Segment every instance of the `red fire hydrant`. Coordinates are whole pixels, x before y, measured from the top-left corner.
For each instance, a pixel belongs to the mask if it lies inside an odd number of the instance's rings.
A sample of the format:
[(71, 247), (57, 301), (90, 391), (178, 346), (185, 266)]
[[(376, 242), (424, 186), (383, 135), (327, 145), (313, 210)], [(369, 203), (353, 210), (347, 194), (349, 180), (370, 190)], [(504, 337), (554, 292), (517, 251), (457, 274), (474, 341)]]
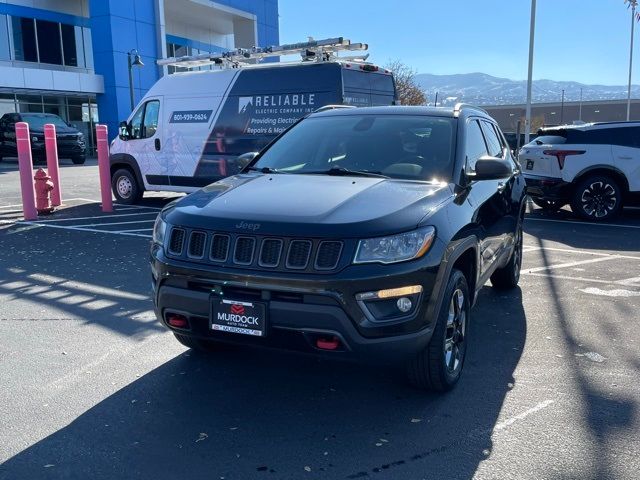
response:
[(50, 193), (53, 189), (54, 185), (50, 177), (44, 169), (39, 168), (34, 176), (35, 184), (36, 204), (36, 208), (39, 214), (46, 214), (51, 213), (55, 210), (51, 203)]

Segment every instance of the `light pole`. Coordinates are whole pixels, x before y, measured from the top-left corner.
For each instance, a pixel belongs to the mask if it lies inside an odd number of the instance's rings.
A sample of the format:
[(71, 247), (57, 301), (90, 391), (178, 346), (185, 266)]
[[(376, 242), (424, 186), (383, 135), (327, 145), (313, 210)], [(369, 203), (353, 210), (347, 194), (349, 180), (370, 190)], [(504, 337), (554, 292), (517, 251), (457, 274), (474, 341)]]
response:
[(582, 119), (582, 110), (583, 92), (583, 88), (580, 88), (580, 94), (579, 113), (579, 121), (583, 120)]
[(630, 54), (629, 63), (628, 93), (627, 104), (627, 109), (626, 120), (629, 121), (630, 119), (631, 97), (632, 68), (633, 62), (633, 54), (634, 32), (635, 22), (636, 8), (638, 4), (638, 0), (625, 0), (625, 3), (628, 3), (632, 7), (631, 24)]
[(562, 89), (561, 109), (560, 116), (560, 124), (562, 125), (564, 124), (563, 121), (564, 103), (565, 91), (566, 90)]
[[(127, 51), (128, 61), (129, 88), (130, 90), (130, 104), (132, 112), (134, 108), (134, 94), (133, 83), (132, 68), (133, 66), (140, 67), (144, 66), (144, 64), (141, 60), (140, 56), (135, 48), (130, 51), (128, 53)], [(133, 61), (131, 60), (133, 56)]]
[(536, 14), (536, 0), (532, 0), (531, 5), (530, 35), (529, 50), (528, 74), (527, 87), (526, 113), (525, 115), (525, 144), (528, 144), (530, 139), (531, 119), (531, 108), (532, 86), (533, 57), (534, 49), (535, 20)]

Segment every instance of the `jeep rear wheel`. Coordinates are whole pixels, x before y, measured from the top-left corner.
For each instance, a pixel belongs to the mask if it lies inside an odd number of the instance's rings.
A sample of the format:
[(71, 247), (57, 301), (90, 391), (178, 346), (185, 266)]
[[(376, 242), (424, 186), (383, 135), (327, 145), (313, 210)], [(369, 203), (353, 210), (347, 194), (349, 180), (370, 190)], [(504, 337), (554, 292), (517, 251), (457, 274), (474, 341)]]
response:
[(615, 216), (621, 207), (622, 203), (622, 190), (616, 181), (606, 175), (595, 175), (586, 178), (578, 183), (576, 186), (571, 204), (572, 209), (574, 213), (585, 219), (593, 221), (600, 221), (609, 219)]
[(512, 253), (508, 263), (503, 267), (496, 270), (490, 277), (491, 282), (494, 288), (499, 289), (508, 289), (515, 288), (518, 284), (521, 270), (523, 241), (522, 236), (522, 226), (520, 221), (514, 235), (514, 245)]
[(467, 281), (463, 273), (458, 270), (453, 270), (447, 283), (445, 294), (437, 319), (432, 337), (427, 347), (412, 360), (408, 367), (408, 381), (417, 388), (441, 392), (451, 390), (459, 380), (465, 360), (467, 344), (468, 328), (470, 317), (470, 299)]

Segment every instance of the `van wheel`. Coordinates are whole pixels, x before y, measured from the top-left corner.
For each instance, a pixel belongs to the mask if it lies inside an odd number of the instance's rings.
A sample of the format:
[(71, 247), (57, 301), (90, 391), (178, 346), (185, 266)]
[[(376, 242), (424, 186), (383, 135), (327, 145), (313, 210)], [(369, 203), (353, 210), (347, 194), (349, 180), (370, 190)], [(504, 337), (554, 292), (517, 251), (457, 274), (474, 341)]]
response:
[(606, 175), (594, 175), (586, 178), (579, 182), (576, 186), (571, 204), (572, 209), (574, 213), (587, 220), (596, 221), (608, 220), (616, 215), (620, 209), (622, 204), (622, 190), (616, 181)]
[(522, 261), (522, 250), (523, 246), (522, 231), (522, 226), (519, 220), (519, 223), (515, 233), (514, 246), (513, 251), (508, 263), (503, 267), (496, 270), (490, 277), (491, 282), (494, 288), (502, 290), (511, 289), (517, 286), (519, 281)]
[(134, 174), (129, 169), (118, 169), (112, 176), (112, 189), (117, 201), (123, 204), (134, 204), (140, 201), (143, 195), (143, 189), (139, 186)]
[(415, 358), (409, 363), (407, 371), (409, 382), (417, 388), (439, 392), (444, 392), (452, 389), (457, 383), (461, 375), (466, 353), (468, 330), (470, 315), (470, 299), (467, 281), (463, 273), (458, 270), (453, 270), (447, 284), (443, 301), (437, 318), (435, 327), (431, 340), (425, 349), (417, 354)]

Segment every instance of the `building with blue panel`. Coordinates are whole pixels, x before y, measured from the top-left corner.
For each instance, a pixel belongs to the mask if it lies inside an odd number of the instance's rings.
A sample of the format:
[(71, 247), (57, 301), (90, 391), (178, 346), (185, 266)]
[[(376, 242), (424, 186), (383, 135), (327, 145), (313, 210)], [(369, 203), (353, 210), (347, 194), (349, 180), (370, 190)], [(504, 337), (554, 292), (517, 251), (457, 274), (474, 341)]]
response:
[(279, 41), (278, 0), (0, 0), (0, 116), (9, 112), (41, 112), (57, 114), (83, 132), (90, 146), (94, 145), (94, 124), (98, 122), (108, 125), (111, 138), (116, 134), (119, 121), (127, 118), (131, 111), (128, 66), (128, 53), (135, 50), (144, 65), (132, 67), (134, 103), (138, 102), (160, 76), (175, 73), (176, 67), (160, 67), (155, 64), (158, 58), (220, 51), (241, 47), (276, 45)]

